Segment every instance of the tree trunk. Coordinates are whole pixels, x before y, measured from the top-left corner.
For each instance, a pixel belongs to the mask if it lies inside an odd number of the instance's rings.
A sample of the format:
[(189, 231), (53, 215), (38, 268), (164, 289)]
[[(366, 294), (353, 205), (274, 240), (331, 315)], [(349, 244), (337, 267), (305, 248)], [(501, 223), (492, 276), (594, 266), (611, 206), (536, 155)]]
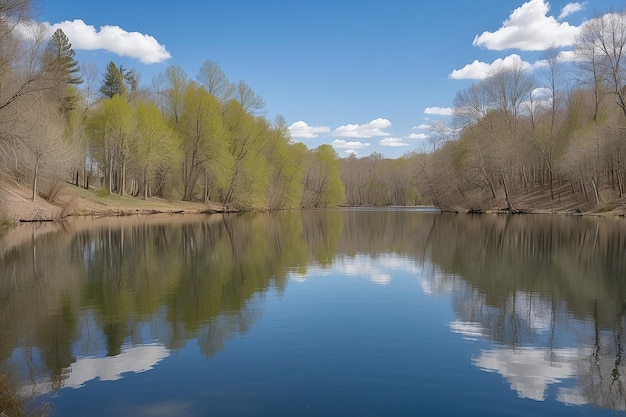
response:
[(109, 193), (112, 193), (113, 191), (113, 156), (112, 153), (109, 157), (109, 162), (108, 173), (109, 171), (108, 177), (108, 181)]
[(552, 168), (549, 166), (548, 165), (549, 172), (548, 170), (548, 175), (550, 188), (551, 200), (554, 200), (554, 185), (553, 183), (554, 181)]
[(124, 156), (122, 156), (122, 162), (121, 173), (119, 196), (123, 196), (125, 195), (126, 179), (126, 160)]
[(594, 190), (594, 193), (596, 201), (596, 206), (599, 207), (600, 205), (599, 196), (596, 184), (594, 180), (592, 178), (591, 182)]
[(207, 204), (208, 202), (208, 175), (205, 167), (204, 174), (204, 204)]
[(509, 193), (509, 191), (506, 179), (504, 173), (501, 172), (501, 178), (502, 180), (505, 193), (505, 198), (507, 203), (507, 207), (509, 211), (509, 212), (513, 212), (513, 208)]
[(33, 202), (36, 201), (37, 193), (37, 181), (38, 173), (40, 162), (40, 157), (36, 155), (36, 158), (33, 177), (32, 186), (32, 198)]

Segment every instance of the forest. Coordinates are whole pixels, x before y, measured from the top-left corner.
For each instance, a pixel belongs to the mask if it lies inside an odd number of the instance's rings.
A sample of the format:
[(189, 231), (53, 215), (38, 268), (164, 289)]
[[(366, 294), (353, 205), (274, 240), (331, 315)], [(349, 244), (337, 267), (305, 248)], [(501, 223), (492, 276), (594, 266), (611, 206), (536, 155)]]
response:
[[(90, 188), (100, 195), (116, 194), (190, 201), (211, 201), (239, 210), (349, 206), (395, 206), (433, 204), (441, 209), (479, 211), (497, 207), (510, 212), (522, 209), (552, 207), (591, 211), (624, 206), (626, 101), (626, 12), (610, 12), (584, 23), (572, 54), (553, 48), (532, 69), (522, 64), (501, 68), (456, 95), (452, 121), (432, 123), (428, 149), (410, 152), (394, 160), (377, 153), (364, 157), (341, 158), (329, 144), (313, 149), (291, 139), (285, 118), (266, 119), (264, 100), (244, 81), (232, 82), (216, 62), (207, 59), (193, 76), (174, 63), (144, 86), (137, 71), (111, 62), (104, 69), (77, 62), (70, 39), (59, 29), (51, 35), (42, 30), (25, 37), (16, 27), (29, 19), (30, 0), (0, 1), (0, 184), (12, 181), (31, 187), (33, 200), (41, 198), (54, 202), (63, 186)], [(528, 204), (530, 195), (540, 197)]]

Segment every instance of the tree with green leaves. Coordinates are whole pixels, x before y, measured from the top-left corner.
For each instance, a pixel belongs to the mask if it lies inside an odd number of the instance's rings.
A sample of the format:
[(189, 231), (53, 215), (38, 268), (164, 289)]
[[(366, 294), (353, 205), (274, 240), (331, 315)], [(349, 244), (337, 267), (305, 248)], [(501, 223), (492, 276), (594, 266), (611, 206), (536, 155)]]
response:
[(140, 179), (140, 184), (135, 194), (142, 194), (144, 199), (151, 195), (151, 183), (157, 172), (163, 166), (173, 166), (179, 164), (181, 159), (181, 152), (176, 132), (169, 126), (155, 103), (142, 100), (138, 100), (135, 105), (135, 128), (130, 147)]
[[(221, 115), (221, 106), (215, 97), (207, 93), (204, 88), (195, 84), (190, 84), (185, 91), (181, 108), (179, 122), (176, 127), (181, 138), (184, 155), (182, 168), (183, 192), (183, 199), (187, 201), (193, 200), (195, 196), (196, 186), (200, 175), (208, 169), (209, 162), (221, 161), (226, 158), (225, 145), (223, 141), (224, 133)], [(205, 186), (205, 196), (207, 191)]]
[(97, 159), (104, 178), (105, 184), (110, 192), (117, 191), (123, 196), (125, 189), (126, 169), (130, 152), (130, 147), (135, 125), (133, 108), (124, 97), (115, 94), (110, 100), (101, 100), (98, 107), (90, 114), (87, 120), (88, 130), (93, 151), (93, 156)]
[(338, 206), (345, 202), (345, 190), (340, 178), (340, 162), (337, 153), (331, 145), (326, 144), (320, 146), (309, 153), (304, 182), (304, 193), (302, 201), (302, 207), (308, 207), (321, 208)]
[(245, 110), (247, 105), (243, 105), (237, 100), (232, 100), (225, 106), (224, 117), (232, 164), (230, 183), (223, 195), (221, 200), (224, 204), (248, 208), (265, 203), (265, 199), (268, 175), (268, 168), (267, 161), (263, 156), (263, 150), (268, 138), (269, 127), (266, 118), (257, 117)]
[(271, 208), (291, 208), (298, 207), (303, 189), (302, 179), (304, 172), (304, 164), (306, 160), (306, 146), (301, 143), (296, 144), (291, 142), (291, 138), (284, 117), (278, 116), (273, 127), (269, 132), (267, 145), (265, 149), (265, 157), (268, 162), (269, 174), (269, 181), (267, 193), (267, 205)]

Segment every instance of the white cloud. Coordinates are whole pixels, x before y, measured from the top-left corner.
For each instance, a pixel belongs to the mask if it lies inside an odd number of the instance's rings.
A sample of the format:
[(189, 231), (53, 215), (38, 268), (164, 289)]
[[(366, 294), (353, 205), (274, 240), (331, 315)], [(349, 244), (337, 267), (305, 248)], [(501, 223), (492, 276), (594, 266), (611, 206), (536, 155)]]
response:
[(427, 139), (428, 137), (429, 136), (423, 133), (412, 133), (406, 138), (411, 139), (419, 139), (417, 140)]
[(549, 6), (547, 0), (530, 0), (514, 10), (509, 17), (497, 31), (493, 32), (486, 31), (474, 38), (473, 45), (499, 51), (514, 48), (526, 51), (538, 51), (545, 50), (553, 46), (560, 47), (572, 45), (579, 32), (579, 28), (566, 22), (559, 23), (554, 17), (548, 16)]
[(347, 275), (367, 278), (373, 283), (381, 285), (386, 285), (390, 283), (393, 276), (398, 276), (397, 272), (404, 272), (413, 275), (418, 273), (419, 269), (415, 263), (409, 260), (398, 257), (394, 255), (382, 254), (378, 257), (374, 259), (366, 255), (357, 255), (352, 257), (343, 256), (335, 260), (334, 265), (335, 269)]
[(486, 331), (480, 323), (456, 320), (448, 324), (450, 328), (453, 333), (457, 333), (463, 335), (466, 340), (477, 340), (486, 336)]
[(339, 140), (339, 139), (332, 142), (331, 145), (332, 146), (337, 149), (352, 149), (350, 150), (358, 149), (362, 149), (370, 146), (370, 143), (365, 143), (358, 141), (348, 142), (344, 140)]
[(558, 57), (559, 59), (564, 62), (572, 62), (577, 61), (581, 59), (581, 57), (576, 54), (575, 51), (560, 51)]
[(424, 123), (417, 126), (414, 126), (413, 129), (416, 129), (427, 130), (431, 128), (431, 125), (429, 124), (424, 124)]
[(105, 25), (98, 30), (92, 26), (79, 19), (71, 21), (65, 21), (53, 24), (46, 22), (41, 24), (51, 33), (60, 28), (68, 37), (74, 50), (94, 50), (103, 49), (121, 56), (125, 56), (137, 59), (144, 64), (151, 64), (161, 62), (171, 58), (170, 52), (152, 36), (136, 32), (128, 32), (118, 26)]
[(367, 123), (359, 125), (360, 124), (349, 124), (340, 126), (333, 131), (332, 135), (340, 137), (357, 138), (368, 138), (380, 136), (390, 135), (382, 130), (392, 125), (388, 119), (381, 118), (377, 118)]
[[(157, 364), (170, 355), (169, 349), (157, 344), (151, 344), (149, 345), (143, 345), (122, 349), (121, 353), (115, 356), (99, 357), (84, 357), (78, 359), (67, 368), (63, 369), (66, 377), (63, 382), (63, 387), (78, 389), (84, 386), (88, 382), (95, 379), (103, 381), (114, 381), (122, 378), (129, 373), (142, 373), (153, 369)], [(35, 391), (39, 394), (44, 394), (50, 392), (53, 388), (50, 383), (37, 383), (35, 387), (30, 386), (25, 388), (30, 392)]]
[(548, 352), (538, 348), (519, 348), (517, 349), (503, 349), (482, 351), (480, 356), (472, 361), (474, 365), (488, 372), (497, 372), (507, 379), (513, 390), (517, 391), (519, 397), (541, 401), (545, 400), (548, 385), (560, 383), (564, 380), (576, 377), (578, 373), (576, 364), (589, 353), (572, 348), (553, 349)]
[(541, 87), (533, 89), (531, 93), (533, 98), (539, 99), (549, 97), (551, 96), (552, 91), (550, 88), (544, 87)]
[(461, 69), (454, 70), (449, 76), (449, 78), (456, 79), (484, 79), (494, 72), (504, 67), (510, 67), (521, 66), (521, 68), (526, 69), (530, 68), (532, 65), (527, 62), (522, 60), (520, 56), (516, 54), (511, 54), (503, 59), (499, 58), (494, 61), (490, 64), (476, 60), (472, 63), (467, 65)]
[(424, 111), (425, 114), (434, 115), (446, 116), (450, 116), (453, 115), (453, 109), (448, 107), (427, 107)]
[(575, 2), (573, 3), (569, 3), (564, 6), (561, 10), (561, 12), (558, 17), (558, 20), (561, 20), (568, 16), (583, 10), (586, 6), (588, 2), (579, 3)]
[(330, 128), (323, 126), (317, 127), (309, 126), (306, 122), (302, 121), (296, 121), (288, 127), (292, 137), (309, 139), (310, 138), (315, 138), (319, 136), (319, 134), (324, 134), (330, 132)]
[(383, 139), (378, 143), (382, 146), (393, 147), (398, 147), (409, 146), (409, 144), (402, 141), (402, 139), (398, 138), (390, 137), (388, 137)]

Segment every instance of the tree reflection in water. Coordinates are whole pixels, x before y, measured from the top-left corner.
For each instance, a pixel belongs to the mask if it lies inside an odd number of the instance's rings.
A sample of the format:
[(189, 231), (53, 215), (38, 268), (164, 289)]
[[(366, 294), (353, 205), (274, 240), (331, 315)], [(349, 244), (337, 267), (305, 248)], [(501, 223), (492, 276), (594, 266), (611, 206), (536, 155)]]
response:
[[(406, 258), (421, 266), (422, 288), (427, 293), (450, 293), (456, 317), (449, 329), (470, 340), (491, 340), (497, 347), (483, 350), (473, 360), (474, 366), (503, 375), (520, 397), (545, 400), (549, 385), (576, 378), (575, 386), (559, 386), (556, 399), (567, 404), (591, 404), (615, 410), (626, 410), (623, 391), (624, 303), (626, 291), (626, 227), (622, 220), (547, 216), (473, 216), (427, 213), (405, 210), (327, 210), (181, 217), (171, 216), (74, 220), (68, 224), (15, 230), (0, 241), (0, 362), (7, 366), (20, 365), (21, 378), (31, 381), (49, 381), (49, 390), (78, 384), (94, 374), (76, 372), (89, 359), (91, 372), (101, 365), (112, 369), (113, 374), (95, 373), (101, 378), (113, 378), (124, 371), (122, 364), (135, 353), (147, 348), (149, 363), (137, 362), (126, 371), (138, 372), (149, 368), (192, 340), (197, 340), (202, 353), (208, 357), (224, 349), (226, 340), (249, 331), (261, 313), (263, 294), (272, 289), (282, 295), (290, 278), (304, 277), (311, 268), (343, 267), (345, 273), (368, 274), (375, 283), (388, 284), (395, 276), (378, 268), (381, 262), (395, 263)], [(345, 259), (360, 259), (360, 270)]]

